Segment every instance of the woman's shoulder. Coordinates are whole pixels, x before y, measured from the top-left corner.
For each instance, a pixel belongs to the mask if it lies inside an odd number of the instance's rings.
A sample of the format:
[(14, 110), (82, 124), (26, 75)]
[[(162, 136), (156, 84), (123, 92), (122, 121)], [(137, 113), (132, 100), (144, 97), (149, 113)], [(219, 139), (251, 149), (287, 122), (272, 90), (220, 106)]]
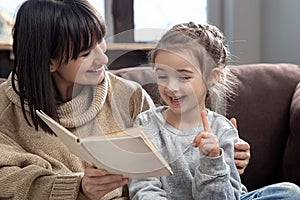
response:
[(142, 87), (141, 85), (133, 81), (125, 79), (114, 74), (108, 71), (107, 72), (106, 71), (107, 75), (107, 76), (111, 85), (114, 87), (124, 87), (128, 89), (132, 89), (135, 90)]
[(130, 98), (133, 100), (144, 101), (144, 98), (146, 98), (148, 103), (153, 104), (151, 107), (155, 107), (151, 98), (147, 92), (143, 87), (143, 86), (138, 83), (134, 81), (128, 80), (121, 77), (115, 75), (107, 71), (107, 75), (108, 89), (110, 93), (115, 95), (115, 97), (120, 97), (122, 101), (125, 98)]

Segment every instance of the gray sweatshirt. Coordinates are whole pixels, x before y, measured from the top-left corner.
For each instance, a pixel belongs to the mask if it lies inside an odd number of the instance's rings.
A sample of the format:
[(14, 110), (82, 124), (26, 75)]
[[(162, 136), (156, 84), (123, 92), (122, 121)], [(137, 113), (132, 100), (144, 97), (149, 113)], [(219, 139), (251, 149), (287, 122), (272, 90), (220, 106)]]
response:
[(162, 114), (166, 107), (159, 107), (154, 110), (149, 110), (138, 115), (134, 125), (143, 125), (146, 133), (156, 146), (160, 152), (170, 165), (174, 174), (171, 176), (158, 177), (136, 180), (134, 179), (129, 182), (129, 191), (130, 199), (147, 199), (152, 200), (167, 199), (171, 200), (212, 199), (218, 199), (222, 200), (229, 199), (239, 199), (242, 189), (240, 178), (236, 167), (234, 163), (234, 143), (238, 138), (238, 134), (236, 128), (232, 125), (230, 121), (223, 116), (208, 110), (207, 118), (211, 128), (211, 132), (217, 136), (222, 154), (218, 157), (208, 157), (200, 154), (199, 149), (193, 146), (193, 141), (195, 137), (199, 132), (204, 130), (202, 124), (197, 127), (181, 130), (176, 129), (166, 122)]

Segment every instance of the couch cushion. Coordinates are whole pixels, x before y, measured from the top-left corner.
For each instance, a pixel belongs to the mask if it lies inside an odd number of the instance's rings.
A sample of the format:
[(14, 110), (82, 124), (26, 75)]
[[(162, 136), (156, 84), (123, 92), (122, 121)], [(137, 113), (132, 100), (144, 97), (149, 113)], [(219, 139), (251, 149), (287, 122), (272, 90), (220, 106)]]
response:
[(6, 81), (6, 79), (4, 78), (0, 78), (0, 84)]
[(146, 66), (142, 66), (138, 67), (133, 67), (125, 68), (117, 70), (111, 70), (109, 71), (118, 76), (125, 78), (125, 79), (134, 81), (140, 84), (147, 92), (149, 94), (156, 105), (162, 105), (164, 104), (159, 94), (156, 81), (156, 79), (153, 68), (152, 67)]
[(291, 132), (288, 141), (285, 154), (285, 157), (283, 169), (284, 180), (287, 181), (293, 182), (300, 186), (300, 161), (299, 157), (300, 149), (300, 83), (299, 83), (296, 88), (295, 92), (293, 96), (291, 104), (290, 117), (290, 126)]
[[(237, 117), (239, 136), (249, 142), (251, 146), (251, 159), (248, 167), (242, 177), (242, 182), (251, 190), (276, 182), (282, 181), (282, 167), (286, 143), (290, 132), (289, 128), (290, 106), (291, 101), (296, 86), (300, 79), (300, 70), (297, 65), (287, 64), (254, 64), (250, 65), (229, 66), (234, 75), (235, 74), (238, 80), (238, 94), (233, 101), (229, 100), (227, 118)], [(300, 159), (298, 155), (298, 161)]]

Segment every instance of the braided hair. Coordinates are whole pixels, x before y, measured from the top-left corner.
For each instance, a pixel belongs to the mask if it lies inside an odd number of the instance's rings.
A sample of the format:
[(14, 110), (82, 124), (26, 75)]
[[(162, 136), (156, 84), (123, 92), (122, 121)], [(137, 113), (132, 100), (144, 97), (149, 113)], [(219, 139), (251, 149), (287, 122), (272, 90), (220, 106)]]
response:
[[(153, 64), (158, 50), (165, 50), (186, 55), (190, 55), (194, 57), (205, 81), (208, 91), (206, 97), (206, 107), (214, 111), (224, 115), (226, 114), (226, 98), (235, 95), (234, 89), (235, 89), (234, 77), (226, 66), (228, 62), (230, 54), (225, 41), (225, 38), (221, 31), (215, 26), (208, 24), (197, 24), (193, 22), (177, 24), (163, 35), (154, 49), (149, 53), (150, 62)], [(218, 81), (212, 85), (209, 84), (210, 74), (214, 68), (219, 68), (221, 73)]]

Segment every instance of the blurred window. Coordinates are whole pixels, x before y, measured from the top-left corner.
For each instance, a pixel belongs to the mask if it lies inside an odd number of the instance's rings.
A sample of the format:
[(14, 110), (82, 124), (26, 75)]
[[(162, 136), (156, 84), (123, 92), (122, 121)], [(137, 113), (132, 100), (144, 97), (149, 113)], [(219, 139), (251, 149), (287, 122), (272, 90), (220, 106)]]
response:
[(193, 21), (197, 23), (203, 23), (207, 22), (207, 0), (148, 0), (149, 1), (141, 0), (134, 0), (134, 20), (135, 30), (134, 37), (136, 42), (148, 42), (157, 41), (166, 30), (170, 28), (174, 25), (179, 23)]
[[(185, 1), (177, 0), (134, 0), (134, 24), (135, 28), (134, 33), (135, 42), (156, 42), (167, 29), (178, 23), (193, 21), (197, 23), (202, 23), (207, 21), (207, 0), (183, 0)], [(26, 0), (0, 0), (0, 43), (11, 43), (11, 29), (13, 24), (13, 20), (19, 6), (19, 5)], [(105, 16), (105, 3), (112, 0), (89, 0), (90, 3), (100, 12), (103, 17)]]

